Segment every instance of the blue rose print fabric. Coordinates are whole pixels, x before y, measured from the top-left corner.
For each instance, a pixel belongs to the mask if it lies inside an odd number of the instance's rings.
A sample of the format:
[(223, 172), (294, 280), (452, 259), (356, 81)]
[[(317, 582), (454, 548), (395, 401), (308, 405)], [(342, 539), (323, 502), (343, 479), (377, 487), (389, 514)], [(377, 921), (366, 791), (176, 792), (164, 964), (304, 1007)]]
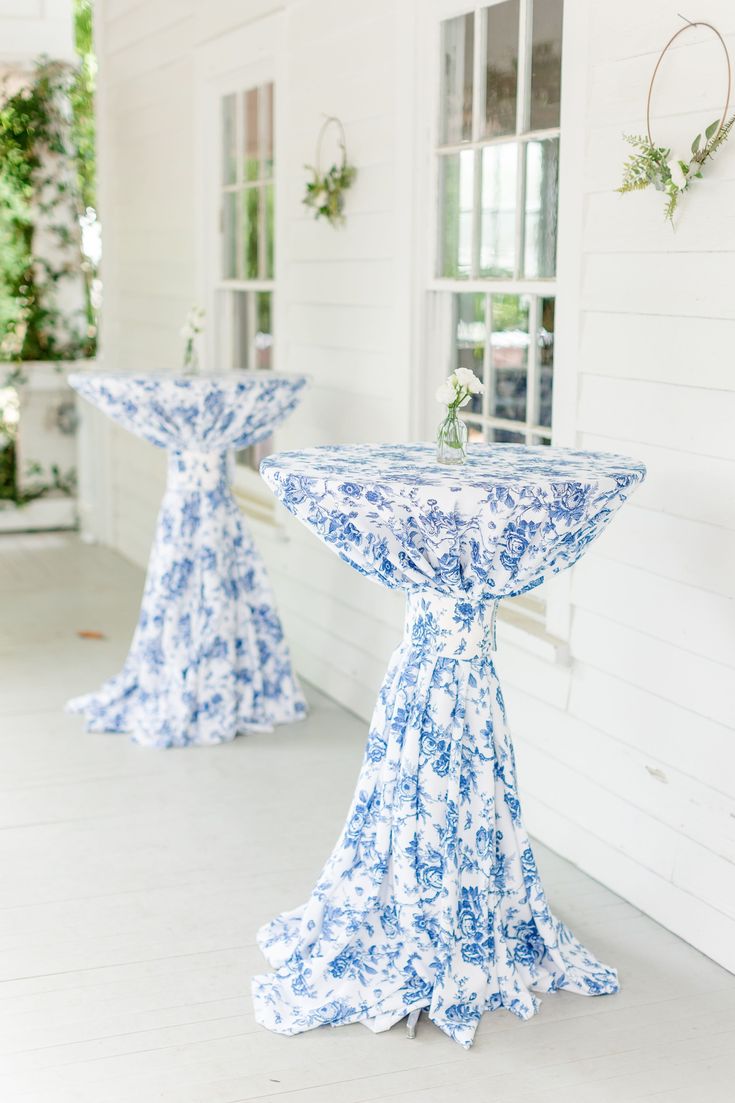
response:
[(467, 465), (459, 469), (438, 466), (432, 445), (326, 447), (272, 456), (262, 464), (263, 476), (286, 507), (358, 571), (408, 595), (404, 638), (392, 658), (371, 724), (364, 762), (346, 824), (308, 902), (263, 926), (257, 940), (274, 971), (254, 978), (253, 996), (257, 1021), (277, 1033), (293, 1034), (321, 1025), (361, 1022), (376, 1032), (387, 1029), (414, 1010), (423, 1008), (447, 1035), (469, 1048), (483, 1012), (504, 1008), (525, 1019), (539, 1008), (536, 994), (564, 988), (587, 996), (617, 992), (616, 970), (599, 962), (550, 911), (522, 819), (513, 751), (502, 694), (493, 661), (495, 613), (499, 599), (528, 590), (553, 573), (573, 564), (645, 476), (642, 464), (614, 455), (504, 445), (471, 447)]
[(305, 700), (295, 677), (265, 568), (229, 490), (228, 449), (261, 441), (299, 404), (305, 379), (235, 371), (229, 374), (185, 377), (89, 373), (70, 376), (71, 386), (120, 425), (168, 451), (168, 481), (157, 524), (138, 624), (123, 670), (95, 692), (70, 700), (67, 710), (85, 715), (89, 731), (130, 732), (136, 742), (155, 748), (226, 742), (242, 732), (264, 730), (302, 718), (306, 712)]

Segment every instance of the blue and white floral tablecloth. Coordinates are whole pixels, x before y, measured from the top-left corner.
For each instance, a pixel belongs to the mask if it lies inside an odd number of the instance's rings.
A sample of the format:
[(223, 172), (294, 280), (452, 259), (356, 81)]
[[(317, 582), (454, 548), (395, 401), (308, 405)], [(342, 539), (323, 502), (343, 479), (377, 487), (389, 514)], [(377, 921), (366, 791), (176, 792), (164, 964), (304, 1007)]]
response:
[(472, 447), (462, 469), (438, 466), (432, 445), (397, 446), (346, 446), (277, 454), (262, 462), (263, 477), (286, 507), (358, 572), (407, 593), (406, 632), (390, 663), (371, 724), (364, 763), (343, 832), (307, 904), (274, 919), (259, 931), (258, 940), (274, 972), (254, 978), (253, 993), (257, 1021), (276, 1032), (290, 1035), (324, 1024), (362, 1023), (380, 1032), (420, 1007), (459, 1044), (470, 1047), (482, 1013), (502, 1007), (525, 1019), (539, 1008), (535, 993), (565, 988), (588, 996), (615, 992), (619, 986), (614, 969), (597, 961), (550, 912), (521, 816), (513, 752), (502, 694), (492, 659), (495, 612), (499, 599), (524, 592), (575, 562), (644, 478), (642, 464), (616, 455), (504, 445)]
[(123, 670), (95, 692), (70, 700), (68, 710), (84, 714), (90, 730), (131, 733), (136, 742), (157, 748), (230, 741), (240, 732), (269, 729), (304, 717), (307, 708), (293, 671), (266, 571), (229, 490), (228, 451), (262, 441), (300, 403), (306, 379), (260, 373), (234, 372), (194, 376), (81, 373), (70, 376), (70, 383), (78, 393), (125, 428), (169, 452), (168, 482), (158, 519), (137, 629)]

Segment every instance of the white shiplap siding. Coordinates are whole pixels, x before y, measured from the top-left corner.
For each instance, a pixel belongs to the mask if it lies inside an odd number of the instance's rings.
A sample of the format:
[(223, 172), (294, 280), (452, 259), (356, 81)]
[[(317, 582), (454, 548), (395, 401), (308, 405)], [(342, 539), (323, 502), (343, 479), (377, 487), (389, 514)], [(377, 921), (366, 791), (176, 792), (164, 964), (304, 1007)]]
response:
[[(726, 146), (707, 170), (707, 179), (686, 197), (676, 233), (663, 221), (661, 195), (654, 192), (622, 197), (614, 193), (626, 153), (622, 132), (639, 133), (645, 124), (645, 92), (659, 49), (677, 26), (676, 8), (660, 2), (642, 7), (629, 0), (618, 6), (596, 5), (588, 10), (587, 68), (565, 61), (565, 78), (586, 105), (584, 153), (574, 175), (582, 217), (578, 334), (576, 431), (579, 445), (634, 454), (649, 465), (648, 480), (575, 570), (572, 583), (571, 671), (568, 699), (560, 711), (537, 699), (533, 683), (515, 683), (509, 693), (530, 826), (544, 839), (728, 967), (735, 967), (735, 538), (735, 297), (735, 225), (730, 198), (735, 171), (734, 152)], [(679, 42), (688, 80), (667, 80), (659, 103), (664, 132), (691, 136), (718, 114), (721, 80), (712, 77), (712, 52), (694, 31)], [(735, 37), (730, 4), (716, 0), (700, 15), (721, 27), (733, 52)], [(567, 19), (582, 14), (579, 2), (567, 0)]]
[[(104, 353), (108, 366), (177, 368), (181, 353), (178, 331), (187, 308), (197, 299), (200, 213), (197, 209), (196, 56), (216, 39), (285, 8), (278, 109), (285, 126), (278, 135), (279, 329), (277, 335), (280, 370), (307, 372), (312, 384), (303, 406), (278, 433), (279, 448), (355, 440), (397, 440), (407, 437), (409, 417), (406, 315), (411, 289), (402, 278), (407, 257), (396, 249), (410, 223), (398, 208), (398, 179), (411, 145), (399, 144), (402, 115), (396, 108), (396, 86), (404, 79), (397, 35), (401, 14), (392, 3), (315, 2), (299, 4), (213, 2), (206, 6), (158, 0), (144, 5), (105, 1), (99, 7), (103, 106), (103, 201), (107, 212)], [(281, 512), (277, 527), (255, 526), (255, 535), (264, 551), (299, 671), (337, 699), (365, 716), (370, 713), (387, 659), (400, 636), (401, 600), (358, 578)], [(145, 563), (164, 480), (163, 456), (128, 435), (111, 432), (113, 486), (112, 543), (136, 562)], [(303, 209), (304, 164), (314, 162), (316, 136), (324, 114), (338, 114), (346, 127), (350, 160), (358, 166), (358, 180), (349, 195), (349, 222), (337, 233)]]
[[(717, 960), (735, 968), (735, 433), (735, 207), (735, 149), (725, 146), (686, 201), (676, 234), (663, 221), (660, 194), (615, 195), (626, 150), (620, 134), (642, 130), (647, 82), (662, 43), (679, 24), (670, 0), (602, 5), (566, 0), (565, 101), (569, 131), (562, 229), (557, 423), (563, 442), (633, 454), (649, 465), (648, 480), (572, 575), (568, 664), (534, 655), (501, 628), (500, 666), (516, 738), (528, 825), (539, 837)], [(321, 0), (279, 4), (265, 0), (148, 0), (103, 0), (98, 6), (101, 77), (101, 176), (105, 237), (104, 357), (109, 366), (175, 368), (180, 361), (179, 325), (198, 292), (201, 213), (197, 208), (196, 59), (213, 41), (282, 10), (279, 158), (279, 367), (308, 373), (313, 383), (303, 405), (278, 433), (279, 448), (351, 440), (397, 440), (411, 435), (417, 396), (420, 265), (433, 214), (422, 210), (419, 185), (430, 171), (424, 104), (432, 102), (433, 59), (416, 57), (429, 41), (430, 4)], [(358, 576), (279, 510), (276, 526), (256, 525), (299, 671), (321, 689), (366, 718), (401, 626), (401, 599)], [(145, 562), (164, 477), (163, 456), (119, 430), (110, 430), (111, 542), (134, 560)], [(341, 116), (358, 175), (342, 231), (315, 222), (300, 204), (322, 114)], [(721, 80), (713, 74), (713, 52), (692, 33), (675, 52), (686, 61), (687, 81), (665, 78), (656, 99), (663, 132), (690, 136), (718, 113)], [(711, 0), (700, 16), (718, 24), (735, 53), (735, 24), (729, 0)]]

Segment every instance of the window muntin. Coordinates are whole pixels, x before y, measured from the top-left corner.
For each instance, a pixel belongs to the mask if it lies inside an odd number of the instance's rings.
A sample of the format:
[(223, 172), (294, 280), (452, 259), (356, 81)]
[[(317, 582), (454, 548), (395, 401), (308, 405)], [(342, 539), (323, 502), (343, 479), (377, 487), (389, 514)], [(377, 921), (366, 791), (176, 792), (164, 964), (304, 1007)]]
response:
[(469, 366), (485, 381), (486, 393), (463, 411), (473, 440), (550, 444), (553, 381), (554, 309), (557, 234), (562, 0), (501, 0), (443, 21), (440, 27), (441, 70), (437, 159), (438, 232), (433, 290), (451, 295), (452, 333), (450, 367)]

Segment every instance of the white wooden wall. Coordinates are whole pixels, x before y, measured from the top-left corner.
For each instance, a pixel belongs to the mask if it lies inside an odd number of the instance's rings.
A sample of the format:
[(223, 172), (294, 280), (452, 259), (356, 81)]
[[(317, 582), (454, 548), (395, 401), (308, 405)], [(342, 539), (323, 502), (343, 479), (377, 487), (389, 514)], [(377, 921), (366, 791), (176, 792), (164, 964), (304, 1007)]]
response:
[[(679, 24), (675, 2), (624, 0), (614, 5), (568, 3), (584, 32), (585, 56), (564, 70), (584, 111), (582, 148), (573, 172), (581, 258), (576, 285), (565, 289), (579, 305), (574, 356), (578, 378), (577, 438), (580, 445), (635, 454), (650, 467), (647, 482), (572, 574), (571, 670), (557, 679), (557, 701), (527, 689), (510, 694), (530, 827), (547, 842), (723, 964), (735, 969), (735, 432), (735, 295), (735, 215), (731, 204), (735, 179), (735, 144), (722, 150), (687, 203), (675, 234), (663, 221), (659, 193), (618, 196), (614, 190), (626, 151), (620, 134), (642, 131), (646, 90), (657, 53)], [(689, 32), (655, 90), (654, 137), (685, 152), (696, 132), (721, 112), (725, 73), (718, 50), (703, 32)], [(717, 24), (735, 54), (735, 8), (726, 0), (709, 0), (687, 15)]]
[[(539, 837), (719, 961), (735, 968), (735, 773), (734, 732), (735, 375), (731, 351), (735, 338), (734, 140), (690, 199), (676, 235), (662, 221), (659, 195), (616, 196), (624, 150), (621, 131), (641, 131), (646, 85), (659, 48), (677, 25), (675, 0), (606, 5), (566, 0), (570, 50), (565, 60), (566, 100), (575, 105), (576, 139), (567, 143), (563, 279), (565, 404), (564, 441), (629, 452), (649, 463), (649, 481), (573, 575), (569, 664), (549, 661), (507, 640), (499, 659), (515, 731), (529, 826)], [(307, 371), (314, 380), (309, 397), (278, 436), (281, 447), (342, 440), (399, 439), (412, 433), (416, 369), (415, 316), (422, 276), (415, 264), (428, 224), (414, 225), (414, 186), (427, 165), (413, 115), (432, 67), (415, 59), (418, 24), (430, 7), (411, 0), (308, 0), (286, 6), (286, 103), (279, 151), (287, 169), (280, 193), (283, 321), (280, 368)], [(180, 362), (180, 320), (197, 295), (194, 61), (200, 46), (276, 8), (265, 0), (99, 0), (102, 207), (105, 231), (104, 357), (110, 366), (175, 368)], [(400, 600), (356, 575), (287, 518), (280, 529), (258, 529), (300, 672), (355, 712), (368, 716), (401, 620)], [(145, 562), (163, 482), (163, 460), (153, 449), (113, 430), (104, 451), (112, 504), (100, 534), (136, 562)], [(345, 229), (337, 233), (312, 221), (301, 206), (304, 163), (310, 160), (321, 113), (337, 113), (346, 125), (351, 156), (360, 170)], [(691, 136), (718, 113), (720, 77), (709, 48), (692, 35), (677, 54), (688, 62), (686, 82), (669, 72), (659, 88), (663, 139)], [(727, 0), (705, 0), (694, 16), (718, 23), (735, 53), (735, 10)]]
[(55, 59), (72, 60), (74, 55), (72, 0), (0, 0), (0, 68), (10, 72), (30, 67), (33, 62), (43, 54)]

